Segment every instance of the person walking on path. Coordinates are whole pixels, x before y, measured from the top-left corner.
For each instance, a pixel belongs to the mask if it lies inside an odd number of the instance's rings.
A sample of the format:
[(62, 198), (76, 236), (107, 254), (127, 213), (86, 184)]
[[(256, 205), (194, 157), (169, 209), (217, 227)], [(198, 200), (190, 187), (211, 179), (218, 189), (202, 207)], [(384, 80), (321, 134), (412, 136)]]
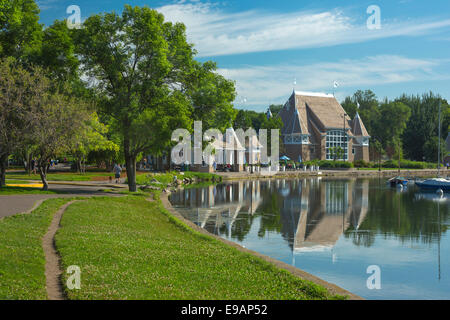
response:
[(114, 168), (116, 183), (120, 183), (120, 179), (122, 170), (121, 166), (117, 164), (115, 164)]

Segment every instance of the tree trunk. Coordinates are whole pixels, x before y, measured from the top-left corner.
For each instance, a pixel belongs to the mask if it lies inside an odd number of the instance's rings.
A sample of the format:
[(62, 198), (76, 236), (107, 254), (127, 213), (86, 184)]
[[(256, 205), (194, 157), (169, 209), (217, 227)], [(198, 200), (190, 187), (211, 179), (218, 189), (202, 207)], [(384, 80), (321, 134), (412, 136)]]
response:
[(39, 168), (39, 172), (43, 185), (42, 191), (48, 191), (48, 184), (46, 176), (47, 174), (47, 166), (46, 164), (42, 165), (40, 163)]
[(28, 166), (27, 170), (27, 174), (30, 175), (32, 171), (32, 168), (31, 163), (33, 159), (33, 155), (30, 153), (27, 160), (28, 164), (27, 166)]
[(130, 142), (127, 136), (124, 139), (124, 152), (126, 164), (127, 179), (130, 193), (131, 192), (135, 192), (137, 191), (136, 180), (136, 156), (132, 154), (131, 150), (130, 149)]
[(82, 172), (82, 163), (80, 158), (78, 156), (76, 159), (76, 172), (81, 174)]
[(105, 161), (105, 163), (106, 171), (110, 172), (113, 171), (113, 162), (109, 160)]
[(131, 192), (135, 192), (137, 191), (136, 180), (136, 157), (132, 156), (128, 156), (127, 158), (126, 156), (126, 169), (128, 184), (130, 193)]
[(32, 157), (31, 153), (27, 152), (25, 152), (22, 154), (23, 160), (23, 164), (25, 172), (29, 175), (30, 173), (31, 175), (31, 163)]
[(0, 188), (6, 186), (6, 165), (8, 157), (6, 156), (4, 156), (0, 158)]
[(172, 150), (168, 149), (168, 153), (167, 160), (168, 158), (168, 163), (169, 173), (172, 169), (172, 164), (171, 151)]

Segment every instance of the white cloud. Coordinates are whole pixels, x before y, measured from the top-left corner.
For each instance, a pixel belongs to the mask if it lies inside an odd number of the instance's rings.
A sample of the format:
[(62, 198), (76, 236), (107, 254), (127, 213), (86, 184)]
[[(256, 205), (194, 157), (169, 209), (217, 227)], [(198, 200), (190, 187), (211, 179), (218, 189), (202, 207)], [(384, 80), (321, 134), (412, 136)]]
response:
[[(450, 61), (446, 60), (416, 59), (392, 55), (378, 55), (355, 60), (346, 59), (336, 62), (327, 62), (304, 65), (295, 64), (271, 66), (246, 66), (241, 68), (227, 69), (220, 69), (219, 73), (228, 78), (236, 81), (237, 91), (239, 95), (236, 101), (237, 106), (251, 107), (267, 105), (271, 103), (285, 103), (293, 88), (294, 76), (296, 79), (296, 90), (307, 91), (320, 91), (329, 92), (333, 90), (333, 83), (336, 79), (339, 83), (337, 98), (342, 99), (344, 95), (349, 93), (349, 88), (368, 86), (377, 86), (389, 84), (450, 79), (448, 75), (439, 73), (438, 68)], [(245, 105), (241, 103), (245, 96), (246, 101)]]
[(195, 44), (200, 56), (215, 56), (289, 49), (331, 46), (341, 44), (361, 42), (376, 39), (400, 36), (410, 36), (426, 34), (432, 31), (450, 27), (450, 20), (417, 21), (411, 20), (393, 23), (383, 22), (381, 30), (369, 30), (366, 26), (364, 21), (357, 21), (353, 18), (345, 14), (344, 10), (336, 9), (321, 12), (301, 11), (286, 13), (278, 13), (255, 10), (233, 13), (226, 12), (217, 5), (195, 1), (191, 2), (182, 1), (158, 8), (165, 16), (168, 21), (186, 23), (189, 40)]
[(37, 1), (36, 1), (41, 11), (42, 10), (47, 10), (55, 7), (55, 4), (59, 1), (57, 0), (39, 0)]

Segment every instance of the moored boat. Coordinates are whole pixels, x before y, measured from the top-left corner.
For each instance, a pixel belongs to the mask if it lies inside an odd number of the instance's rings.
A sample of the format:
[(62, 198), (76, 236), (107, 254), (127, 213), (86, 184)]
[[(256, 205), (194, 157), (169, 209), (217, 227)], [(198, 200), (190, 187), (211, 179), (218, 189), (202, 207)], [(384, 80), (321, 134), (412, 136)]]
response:
[(431, 179), (427, 179), (423, 181), (417, 181), (414, 183), (422, 189), (428, 190), (432, 190), (436, 191), (440, 189), (444, 191), (450, 191), (450, 180), (442, 178), (435, 178)]
[(395, 187), (399, 185), (403, 186), (407, 186), (408, 184), (408, 179), (401, 177), (395, 177), (388, 180), (388, 182), (391, 187)]

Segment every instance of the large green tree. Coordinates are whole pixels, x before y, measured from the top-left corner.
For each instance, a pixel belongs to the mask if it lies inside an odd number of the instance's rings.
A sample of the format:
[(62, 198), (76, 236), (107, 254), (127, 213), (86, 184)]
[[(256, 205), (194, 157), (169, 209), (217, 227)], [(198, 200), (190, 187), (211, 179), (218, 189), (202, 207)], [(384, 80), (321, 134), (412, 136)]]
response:
[(398, 145), (398, 141), (401, 137), (405, 129), (406, 129), (407, 123), (411, 115), (411, 111), (408, 106), (401, 102), (386, 102), (380, 106), (380, 117), (378, 122), (374, 125), (375, 129), (373, 134), (380, 142), (381, 140), (384, 148), (385, 148), (389, 145)]
[(0, 187), (5, 185), (6, 162), (11, 154), (26, 146), (26, 140), (23, 134), (31, 128), (30, 109), (34, 104), (38, 103), (37, 97), (43, 94), (44, 90), (38, 76), (33, 78), (13, 57), (0, 60)]
[(431, 92), (420, 96), (409, 96), (403, 95), (397, 100), (408, 106), (411, 111), (411, 117), (407, 123), (406, 128), (403, 134), (403, 140), (406, 156), (410, 159), (418, 161), (423, 161), (426, 156), (424, 146), (434, 138), (438, 136), (439, 103), (441, 103), (442, 111), (441, 123), (442, 127), (442, 138), (446, 138), (448, 132), (449, 116), (449, 106), (447, 102)]
[[(191, 128), (190, 116), (194, 110), (199, 110), (202, 119), (218, 117), (231, 108), (232, 95), (228, 94), (220, 99), (224, 87), (229, 93), (234, 91), (224, 79), (214, 73), (215, 65), (210, 63), (203, 65), (194, 60), (195, 51), (192, 45), (186, 41), (185, 26), (179, 23), (175, 24), (164, 21), (163, 15), (147, 7), (133, 7), (126, 5), (122, 14), (108, 13), (91, 16), (83, 23), (83, 28), (75, 32), (77, 50), (86, 72), (96, 80), (92, 83), (103, 95), (102, 111), (114, 120), (115, 125), (123, 140), (123, 149), (127, 171), (129, 190), (136, 191), (136, 159), (143, 152), (153, 151), (154, 147), (167, 147), (170, 143), (170, 134), (160, 135), (176, 128)], [(224, 102), (218, 112), (212, 112), (220, 102)]]
[(195, 62), (193, 70), (189, 75), (189, 79), (186, 83), (187, 89), (187, 93), (191, 99), (194, 107), (193, 114), (194, 120), (202, 121), (203, 125), (203, 129), (208, 129), (212, 128), (224, 131), (232, 126), (238, 112), (234, 107), (232, 102), (236, 99), (235, 83), (216, 73), (217, 65), (213, 62), (209, 62), (203, 63)]
[(39, 8), (34, 0), (2, 0), (0, 3), (0, 57), (13, 57), (22, 62), (27, 63), (40, 54), (42, 38), (42, 25), (39, 24)]
[(35, 58), (35, 63), (42, 66), (48, 70), (52, 78), (62, 83), (68, 81), (77, 82), (78, 76), (79, 61), (75, 54), (75, 45), (73, 41), (72, 33), (73, 31), (68, 29), (66, 21), (56, 20), (52, 25), (44, 29), (43, 34), (43, 38), (41, 46), (40, 55)]
[(76, 168), (78, 172), (85, 173), (85, 164), (88, 157), (91, 152), (109, 154), (117, 154), (120, 148), (117, 144), (110, 140), (107, 135), (109, 128), (108, 126), (100, 122), (97, 113), (93, 111), (84, 122), (82, 127), (77, 131), (74, 139), (72, 139), (73, 144), (70, 149), (70, 153), (76, 158)]

